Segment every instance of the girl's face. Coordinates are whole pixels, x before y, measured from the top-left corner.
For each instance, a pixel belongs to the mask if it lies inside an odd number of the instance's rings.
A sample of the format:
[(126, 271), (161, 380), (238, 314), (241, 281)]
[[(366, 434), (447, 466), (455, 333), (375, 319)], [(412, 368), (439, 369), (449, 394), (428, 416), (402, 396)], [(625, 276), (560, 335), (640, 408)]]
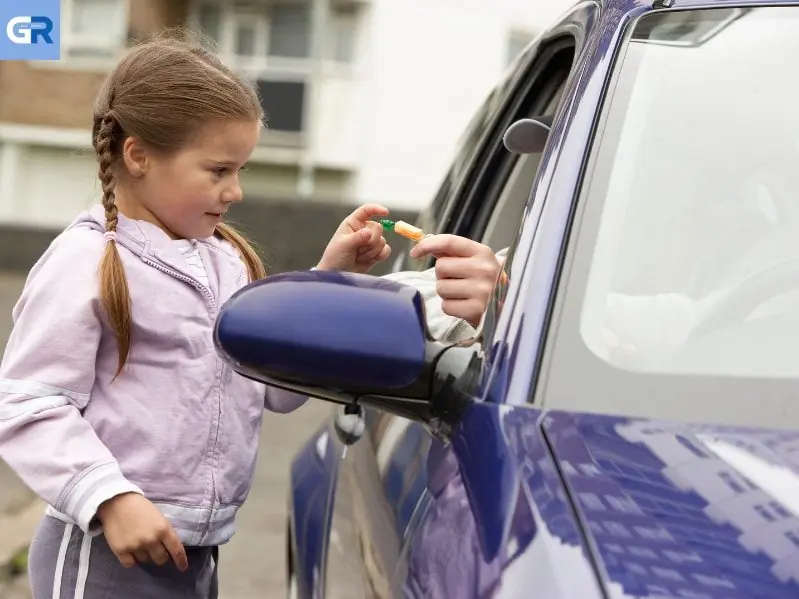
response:
[(125, 149), (125, 164), (131, 177), (126, 177), (130, 182), (130, 193), (118, 193), (117, 205), (122, 213), (131, 218), (151, 222), (160, 227), (173, 238), (200, 239), (210, 237), (231, 205), (242, 200), (242, 192), (238, 176), (257, 144), (261, 128), (261, 122), (222, 122), (206, 125), (192, 141), (179, 151), (168, 155), (156, 154), (140, 148)]

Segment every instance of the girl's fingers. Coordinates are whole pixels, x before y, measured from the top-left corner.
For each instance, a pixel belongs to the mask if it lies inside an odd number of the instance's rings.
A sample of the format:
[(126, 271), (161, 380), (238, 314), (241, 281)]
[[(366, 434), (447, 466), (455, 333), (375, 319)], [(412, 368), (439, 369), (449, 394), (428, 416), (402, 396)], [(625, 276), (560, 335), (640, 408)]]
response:
[(391, 254), (391, 247), (387, 244), (385, 244), (377, 258), (377, 261), (383, 261), (387, 259)]
[(118, 561), (126, 568), (132, 568), (137, 564), (137, 560), (133, 554), (128, 552), (116, 554)]
[(162, 542), (178, 569), (182, 572), (188, 570), (188, 561), (185, 549), (177, 534), (174, 529), (170, 526), (169, 530), (162, 539)]
[(150, 559), (156, 564), (160, 566), (165, 564), (169, 559), (169, 555), (166, 549), (163, 544), (159, 541), (148, 546), (148, 551)]

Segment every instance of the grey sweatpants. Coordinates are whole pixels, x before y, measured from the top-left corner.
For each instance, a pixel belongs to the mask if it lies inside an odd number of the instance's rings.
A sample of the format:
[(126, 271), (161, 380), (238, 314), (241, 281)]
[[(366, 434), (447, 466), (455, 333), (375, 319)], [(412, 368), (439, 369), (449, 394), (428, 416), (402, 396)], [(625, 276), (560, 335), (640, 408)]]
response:
[(84, 535), (78, 527), (46, 515), (36, 530), (29, 552), (29, 575), (34, 599), (218, 599), (216, 547), (185, 547), (190, 568), (185, 572), (179, 572), (172, 561), (160, 567), (152, 562), (128, 569), (121, 565), (111, 550), (102, 534), (96, 536)]

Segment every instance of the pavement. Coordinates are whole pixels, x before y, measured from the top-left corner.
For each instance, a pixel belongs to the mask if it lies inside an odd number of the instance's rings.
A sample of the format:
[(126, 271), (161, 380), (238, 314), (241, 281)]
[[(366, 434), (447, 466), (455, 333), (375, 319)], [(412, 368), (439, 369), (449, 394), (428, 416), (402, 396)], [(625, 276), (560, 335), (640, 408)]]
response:
[[(220, 548), (220, 597), (227, 599), (277, 599), (286, 597), (285, 532), (286, 528), (289, 464), (292, 457), (331, 411), (329, 404), (312, 400), (292, 414), (284, 415), (265, 413), (260, 452), (253, 489), (238, 518), (238, 531), (230, 543)], [(25, 541), (32, 533), (42, 509), (40, 504), (32, 503), (32, 495), (4, 464), (0, 463), (0, 556), (15, 552), (20, 538)], [(4, 345), (11, 324), (10, 311), (19, 294), (23, 277), (0, 273), (0, 348)], [(25, 575), (0, 583), (0, 599), (31, 599)]]

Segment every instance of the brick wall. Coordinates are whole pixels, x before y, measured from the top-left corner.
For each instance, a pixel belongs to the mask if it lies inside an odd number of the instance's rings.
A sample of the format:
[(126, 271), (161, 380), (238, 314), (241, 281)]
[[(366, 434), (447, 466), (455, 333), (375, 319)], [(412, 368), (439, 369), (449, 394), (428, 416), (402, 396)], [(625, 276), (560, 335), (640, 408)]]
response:
[[(70, 128), (90, 128), (93, 101), (107, 73), (97, 69), (83, 70), (77, 67), (51, 66), (46, 63), (33, 64), (23, 61), (2, 61), (0, 65), (0, 89), (4, 90), (0, 98), (0, 122)], [(183, 25), (188, 13), (188, 0), (136, 0), (130, 4), (128, 37), (132, 40), (143, 39), (168, 27)]]

